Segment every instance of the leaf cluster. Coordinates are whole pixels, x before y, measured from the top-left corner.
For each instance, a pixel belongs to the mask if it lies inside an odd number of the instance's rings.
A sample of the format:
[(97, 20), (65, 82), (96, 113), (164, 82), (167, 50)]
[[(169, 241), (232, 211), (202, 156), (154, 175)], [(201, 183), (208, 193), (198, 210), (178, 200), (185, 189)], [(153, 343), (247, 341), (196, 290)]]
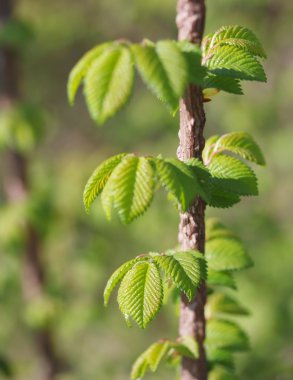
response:
[(176, 159), (166, 159), (150, 157), (138, 157), (133, 154), (120, 154), (110, 158), (99, 165), (87, 182), (84, 192), (84, 202), (86, 210), (89, 211), (91, 205), (97, 196), (101, 194), (102, 205), (109, 220), (111, 217), (112, 205), (117, 210), (120, 220), (124, 223), (129, 223), (139, 216), (144, 213), (151, 203), (156, 188), (160, 185), (164, 187), (168, 193), (180, 206), (183, 211), (187, 210), (197, 195), (208, 201), (208, 192), (210, 176), (208, 171), (199, 160), (194, 159), (184, 163)]
[(173, 113), (177, 110), (179, 100), (190, 82), (200, 84), (206, 69), (201, 66), (201, 50), (191, 44), (168, 40), (164, 40), (154, 43), (145, 39), (141, 44), (132, 44), (126, 41), (120, 41), (108, 42), (97, 46), (85, 54), (73, 68), (69, 76), (68, 85), (68, 96), (70, 103), (74, 103), (76, 92), (82, 81), (84, 81), (84, 92), (88, 108), (91, 116), (98, 124), (102, 124), (124, 106), (131, 95), (134, 82), (135, 68), (137, 69), (143, 81), (154, 94), (165, 103), (168, 109)]
[(104, 302), (107, 306), (111, 294), (116, 286), (121, 282), (118, 292), (118, 296), (117, 300), (121, 311), (125, 318), (128, 324), (132, 318), (140, 327), (145, 328), (150, 321), (154, 318), (162, 306), (164, 294), (163, 278), (162, 273), (166, 281), (172, 281), (173, 285), (185, 294), (190, 301), (193, 297), (196, 289), (202, 280), (206, 278), (206, 265), (203, 255), (196, 251), (176, 252), (178, 251), (169, 251), (163, 254), (153, 253), (140, 255), (136, 258), (125, 263), (114, 272), (107, 283), (104, 293)]
[(246, 80), (266, 82), (266, 76), (260, 59), (266, 58), (266, 55), (260, 42), (256, 36), (252, 31), (245, 27), (236, 25), (222, 27), (214, 33), (206, 36), (203, 41), (202, 48), (203, 57), (202, 62), (208, 69), (207, 73), (204, 79), (204, 89), (214, 88), (235, 94), (242, 94), (241, 81)]
[(189, 83), (203, 87), (205, 98), (221, 90), (236, 94), (242, 94), (240, 80), (266, 81), (265, 73), (259, 58), (265, 58), (264, 51), (258, 39), (249, 29), (239, 26), (224, 26), (214, 33), (205, 37), (202, 51), (195, 45), (185, 41), (162, 40), (155, 43), (146, 39), (139, 44), (135, 44), (122, 40), (111, 42), (107, 42), (97, 46), (85, 54), (77, 63), (70, 72), (67, 89), (69, 101), (73, 104), (78, 87), (84, 82), (84, 94), (90, 115), (98, 124), (102, 124), (119, 111), (128, 101), (132, 92), (136, 68), (142, 79), (151, 92), (164, 103), (171, 113), (175, 114), (178, 109), (179, 100), (183, 95)]

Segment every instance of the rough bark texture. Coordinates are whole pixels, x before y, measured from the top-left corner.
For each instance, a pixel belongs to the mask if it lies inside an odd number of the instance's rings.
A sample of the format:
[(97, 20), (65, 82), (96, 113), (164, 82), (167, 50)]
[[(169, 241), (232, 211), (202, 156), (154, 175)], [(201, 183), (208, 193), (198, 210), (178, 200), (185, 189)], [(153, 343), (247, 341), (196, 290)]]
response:
[[(29, 221), (26, 221), (24, 228), (25, 239), (23, 257), (23, 293), (27, 302), (31, 302), (44, 294), (45, 278), (43, 264), (41, 258), (41, 245), (40, 238), (37, 231)], [(19, 70), (18, 66), (19, 60), (16, 52), (8, 47), (0, 48), (0, 109), (12, 106), (21, 99), (20, 92)], [(29, 196), (30, 190), (29, 178), (27, 173), (28, 169), (28, 160), (24, 155), (11, 149), (7, 154), (8, 159), (7, 176), (5, 183), (5, 190), (8, 202), (18, 202), (24, 200)], [(53, 342), (52, 333), (49, 327), (39, 329), (35, 333), (35, 341), (36, 347), (40, 354), (42, 362), (41, 369), (40, 380), (53, 380), (60, 369), (60, 362), (57, 356)], [(14, 1), (10, 0), (0, 0), (0, 27), (12, 18)]]
[[(179, 336), (191, 336), (195, 338), (198, 343), (199, 351), (199, 360), (193, 360), (189, 358), (183, 358), (181, 368), (181, 380), (207, 380), (207, 369), (206, 356), (204, 347), (205, 331), (205, 321), (204, 308), (206, 300), (206, 290), (205, 283), (202, 283), (193, 300), (190, 303), (183, 294), (181, 301), (179, 328)], [(203, 105), (203, 98), (201, 89), (196, 86), (190, 85), (180, 103), (180, 118), (179, 145), (177, 153), (178, 158), (184, 161), (192, 157), (195, 157), (201, 160), (205, 142), (203, 132), (205, 121), (205, 115)], [(176, 21), (178, 29), (178, 40), (187, 40), (200, 45), (203, 34), (205, 22), (205, 5), (204, 0), (179, 0), (177, 6), (177, 14)], [(179, 237), (179, 242), (182, 250), (195, 249), (204, 253), (205, 235), (205, 224), (204, 219), (205, 205), (202, 199), (197, 198), (194, 203), (187, 212), (180, 214)]]

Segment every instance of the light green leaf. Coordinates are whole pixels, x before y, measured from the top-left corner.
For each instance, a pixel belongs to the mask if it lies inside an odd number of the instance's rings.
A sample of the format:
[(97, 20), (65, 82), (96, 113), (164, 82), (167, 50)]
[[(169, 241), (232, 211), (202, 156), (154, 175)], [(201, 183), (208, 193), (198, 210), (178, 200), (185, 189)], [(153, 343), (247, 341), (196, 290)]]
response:
[(89, 212), (90, 207), (93, 202), (100, 193), (101, 193), (114, 169), (122, 160), (126, 155), (125, 153), (111, 157), (98, 166), (89, 179), (85, 187), (83, 197), (84, 204), (87, 212)]
[(128, 261), (119, 267), (111, 276), (106, 285), (104, 292), (104, 305), (107, 307), (110, 296), (114, 289), (123, 278), (128, 271), (139, 261), (143, 261), (143, 259), (141, 258), (136, 258), (129, 261)]
[(171, 251), (166, 255), (153, 256), (153, 259), (163, 270), (167, 278), (171, 278), (176, 287), (186, 294), (186, 295), (190, 301), (194, 295), (195, 290), (199, 285), (201, 280), (206, 277), (206, 270), (205, 261), (203, 255), (199, 254), (194, 251), (180, 252)]
[(69, 75), (67, 86), (67, 91), (69, 102), (72, 106), (74, 103), (75, 97), (77, 90), (85, 76), (91, 65), (95, 60), (97, 58), (107, 49), (113, 44), (109, 42), (97, 46), (92, 49), (85, 54), (76, 64), (72, 69)]
[(246, 50), (250, 54), (265, 58), (266, 55), (260, 42), (256, 36), (252, 31), (245, 27), (237, 25), (232, 25), (228, 26), (222, 26), (219, 30), (215, 32), (210, 42), (209, 49), (213, 49), (220, 45), (228, 45), (235, 46), (242, 49)]
[(216, 292), (209, 296), (207, 305), (206, 306), (206, 311), (208, 316), (214, 317), (223, 314), (245, 315), (249, 315), (249, 314), (248, 310), (241, 305), (232, 297), (224, 293)]
[(249, 341), (247, 336), (245, 332), (235, 323), (230, 321), (212, 319), (207, 322), (206, 345), (208, 346), (206, 347), (228, 349), (232, 351), (243, 351), (249, 349)]
[(216, 271), (209, 269), (208, 272), (207, 282), (208, 286), (214, 287), (215, 286), (221, 286), (236, 289), (236, 285), (235, 280), (232, 274), (228, 272), (222, 271)]
[(183, 94), (188, 83), (188, 66), (183, 54), (180, 50), (175, 41), (166, 41), (160, 41), (155, 45), (133, 45), (132, 50), (135, 56), (136, 64), (144, 82), (157, 97), (164, 102), (171, 112), (177, 111), (178, 103), (180, 98)]
[(265, 160), (260, 148), (257, 144), (249, 134), (245, 132), (233, 132), (221, 136), (216, 143), (214, 148), (214, 152), (225, 150), (237, 154), (243, 158), (256, 163), (260, 165), (265, 165)]
[(215, 50), (207, 62), (207, 66), (212, 73), (222, 76), (225, 76), (238, 79), (259, 81), (262, 82), (266, 82), (266, 76), (263, 68), (260, 62), (253, 56), (248, 53), (244, 50), (240, 48), (233, 46), (222, 46)]
[(223, 368), (219, 367), (214, 369), (209, 373), (208, 380), (238, 380), (238, 378), (234, 373)]
[(118, 293), (118, 298), (117, 298), (119, 306), (123, 314), (132, 318), (141, 328), (145, 328), (148, 324), (157, 314), (162, 304), (163, 296), (163, 287), (158, 267), (154, 263), (145, 261), (136, 263), (132, 269), (125, 275), (121, 283)]
[(105, 50), (99, 57), (95, 59), (86, 73), (84, 91), (88, 108), (91, 116), (97, 123), (102, 124), (121, 109), (128, 100), (132, 90), (134, 79), (134, 71), (133, 60), (131, 52), (127, 47), (121, 45), (114, 48)]
[(239, 270), (244, 269), (250, 267), (253, 263), (251, 259), (247, 254), (245, 249), (242, 243), (238, 239), (231, 237), (221, 237), (206, 241), (205, 251), (205, 255), (209, 268), (216, 271)]
[(114, 170), (108, 182), (110, 188), (104, 189), (108, 191), (108, 200), (112, 198), (115, 207), (122, 222), (128, 224), (146, 211), (152, 200), (156, 182), (154, 169), (148, 159), (143, 157), (137, 157), (133, 155), (128, 155), (123, 160)]
[(212, 181), (215, 191), (220, 190), (227, 192), (234, 193), (237, 195), (258, 195), (257, 183), (257, 179), (253, 171), (244, 163), (238, 159), (222, 154), (216, 154), (211, 161), (208, 167), (213, 178)]
[(157, 369), (161, 361), (165, 359), (167, 355), (171, 348), (171, 342), (162, 340), (153, 344), (137, 358), (132, 367), (131, 376), (131, 380), (137, 380), (142, 379), (148, 369), (154, 373)]
[(115, 187), (112, 180), (111, 179), (111, 175), (105, 185), (101, 194), (101, 200), (102, 206), (106, 216), (109, 221), (111, 220), (112, 211), (114, 199), (114, 193)]

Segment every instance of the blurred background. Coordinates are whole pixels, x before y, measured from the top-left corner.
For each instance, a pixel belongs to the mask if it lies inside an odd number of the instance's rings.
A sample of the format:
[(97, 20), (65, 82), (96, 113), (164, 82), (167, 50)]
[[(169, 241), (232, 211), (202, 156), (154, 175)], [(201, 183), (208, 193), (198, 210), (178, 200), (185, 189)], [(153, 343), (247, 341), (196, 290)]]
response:
[[(69, 71), (85, 51), (103, 41), (124, 37), (139, 42), (144, 36), (151, 39), (176, 38), (175, 15), (176, 0), (138, 0), (131, 2), (120, 0), (18, 0), (14, 5), (15, 15), (29, 24), (34, 36), (31, 42), (20, 49), (18, 76), (21, 97), (26, 103), (40, 105), (44, 111), (33, 112), (37, 127), (44, 126), (35, 148), (22, 147), (26, 169), (25, 195), (11, 202), (9, 190), (14, 165), (10, 150), (2, 146), (0, 158), (0, 308), (0, 379), (43, 380), (44, 369), (52, 363), (62, 369), (57, 380), (84, 380), (95, 379), (128, 380), (132, 362), (150, 343), (162, 337), (174, 339), (177, 334), (177, 322), (172, 305), (167, 305), (146, 331), (127, 328), (113, 296), (108, 308), (104, 309), (102, 301), (103, 288), (110, 274), (126, 260), (146, 251), (160, 251), (176, 245), (178, 219), (177, 212), (159, 191), (148, 213), (126, 228), (117, 221), (107, 223), (98, 200), (90, 215), (86, 215), (82, 202), (82, 193), (86, 180), (98, 164), (108, 156), (122, 152), (175, 156), (177, 144), (178, 117), (172, 118), (161, 104), (138, 83), (131, 101), (123, 111), (101, 128), (91, 122), (80, 92), (75, 107), (70, 108), (66, 98), (66, 83)], [(206, 104), (207, 121), (206, 136), (238, 130), (251, 132), (264, 151), (268, 167), (255, 169), (259, 177), (260, 197), (243, 199), (242, 203), (229, 210), (208, 209), (207, 215), (220, 217), (225, 224), (239, 234), (246, 244), (255, 263), (254, 268), (237, 275), (240, 302), (251, 309), (251, 316), (240, 321), (250, 335), (252, 351), (237, 356), (237, 371), (240, 380), (293, 380), (293, 237), (291, 225), (293, 184), (292, 176), (293, 144), (293, 52), (292, 48), (293, 22), (293, 4), (291, 0), (208, 0), (206, 32), (211, 32), (223, 25), (238, 24), (250, 27), (262, 41), (268, 56), (265, 66), (268, 76), (268, 84), (244, 83), (245, 96), (221, 94)], [(39, 282), (35, 285), (30, 275), (26, 247), (30, 228), (34, 230), (37, 249), (41, 256)], [(163, 368), (158, 373), (147, 378), (164, 380), (174, 378), (171, 370)]]

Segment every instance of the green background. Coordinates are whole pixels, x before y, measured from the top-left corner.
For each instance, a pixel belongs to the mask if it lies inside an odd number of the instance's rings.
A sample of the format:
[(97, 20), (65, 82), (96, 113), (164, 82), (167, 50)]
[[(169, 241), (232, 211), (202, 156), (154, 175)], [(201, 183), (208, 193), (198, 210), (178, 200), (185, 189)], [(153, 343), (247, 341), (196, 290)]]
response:
[[(95, 167), (108, 156), (122, 152), (171, 156), (176, 155), (178, 118), (170, 116), (166, 110), (139, 82), (127, 107), (102, 127), (98, 127), (90, 120), (80, 91), (74, 108), (69, 107), (66, 97), (66, 83), (69, 71), (80, 56), (93, 46), (104, 41), (124, 37), (137, 42), (146, 37), (151, 39), (176, 38), (175, 14), (176, 2), (168, 0), (155, 1), (91, 0), (18, 0), (16, 14), (31, 23), (35, 36), (33, 42), (22, 52), (21, 85), (23, 97), (32, 102), (41, 104), (46, 111), (46, 130), (42, 141), (30, 156), (30, 176), (32, 184), (31, 213), (42, 237), (42, 256), (47, 274), (46, 284), (47, 296), (39, 305), (28, 305), (23, 301), (21, 286), (23, 256), (22, 239), (18, 225), (23, 217), (21, 207), (7, 208), (3, 188), (0, 193), (0, 352), (11, 361), (16, 380), (37, 380), (41, 362), (34, 344), (34, 329), (45, 324), (52, 325), (58, 350), (69, 364), (69, 368), (57, 380), (125, 380), (129, 378), (131, 363), (150, 343), (162, 337), (177, 338), (177, 318), (172, 305), (168, 304), (146, 331), (126, 327), (114, 298), (106, 310), (102, 303), (102, 293), (107, 277), (124, 261), (146, 251), (159, 251), (176, 245), (178, 214), (162, 192), (158, 193), (149, 211), (127, 228), (116, 221), (107, 223), (98, 200), (90, 215), (86, 215), (82, 203), (83, 186)], [(230, 210), (209, 209), (207, 215), (219, 217), (239, 234), (246, 244), (255, 263), (254, 268), (237, 275), (239, 300), (251, 310), (252, 315), (240, 321), (249, 333), (252, 349), (249, 353), (237, 355), (237, 372), (241, 380), (291, 380), (293, 376), (293, 252), (293, 241), (291, 220), (293, 184), (292, 178), (293, 58), (291, 45), (293, 30), (293, 3), (289, 0), (276, 1), (260, 0), (216, 0), (207, 2), (206, 33), (214, 31), (222, 25), (237, 24), (249, 27), (260, 37), (268, 56), (265, 66), (268, 77), (268, 84), (244, 83), (245, 96), (219, 94), (205, 106), (207, 117), (206, 136), (233, 131), (251, 132), (265, 153), (267, 168), (255, 168), (259, 178), (260, 198), (247, 198)], [(172, 378), (172, 370), (162, 368), (158, 373), (147, 378), (164, 380)], [(5, 151), (1, 155), (2, 184), (5, 178)]]

